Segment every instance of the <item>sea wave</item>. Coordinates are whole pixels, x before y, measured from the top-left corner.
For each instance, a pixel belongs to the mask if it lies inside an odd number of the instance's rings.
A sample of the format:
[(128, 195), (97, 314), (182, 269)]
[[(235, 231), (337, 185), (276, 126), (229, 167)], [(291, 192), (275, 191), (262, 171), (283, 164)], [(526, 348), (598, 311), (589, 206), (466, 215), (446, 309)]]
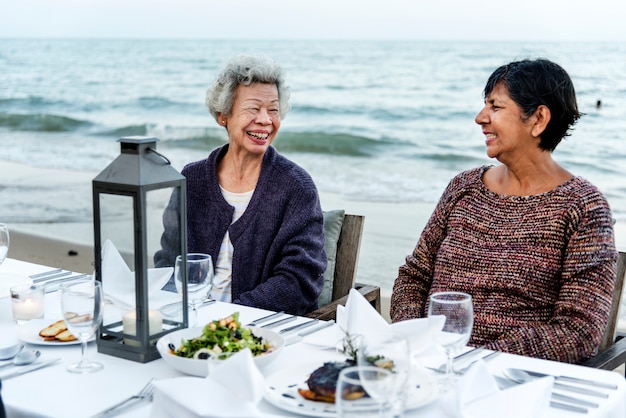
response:
[(4, 127), (11, 130), (22, 131), (57, 132), (73, 131), (79, 128), (91, 126), (90, 122), (69, 117), (52, 114), (39, 113), (33, 114), (17, 114), (0, 112), (0, 127)]

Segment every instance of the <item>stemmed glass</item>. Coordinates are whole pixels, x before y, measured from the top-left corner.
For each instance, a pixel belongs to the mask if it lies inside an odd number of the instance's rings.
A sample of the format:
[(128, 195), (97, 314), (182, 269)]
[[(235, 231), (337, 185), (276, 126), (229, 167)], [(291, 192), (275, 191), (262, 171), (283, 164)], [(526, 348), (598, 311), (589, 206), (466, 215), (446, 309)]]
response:
[(447, 363), (445, 376), (443, 380), (442, 391), (446, 391), (451, 386), (455, 376), (452, 365), (452, 361), (455, 354), (462, 350), (469, 340), (471, 335), (474, 320), (472, 299), (470, 295), (462, 292), (441, 292), (437, 293), (433, 293), (430, 297), (428, 310), (429, 328), (434, 341), (447, 356)]
[(380, 418), (386, 416), (385, 403), (393, 390), (392, 377), (392, 373), (388, 370), (373, 366), (362, 366), (361, 365), (344, 368), (339, 374), (336, 387), (335, 404), (338, 416), (344, 418)]
[(94, 335), (101, 323), (103, 312), (103, 298), (101, 282), (91, 279), (86, 279), (66, 284), (61, 289), (61, 305), (63, 318), (69, 331), (81, 341), (82, 351), (82, 356), (79, 362), (68, 365), (67, 370), (74, 373), (88, 373), (97, 371), (104, 367), (100, 363), (87, 360), (87, 346), (88, 342)]
[(391, 391), (384, 399), (384, 408), (390, 411), (390, 416), (395, 417), (402, 417), (404, 412), (407, 393), (407, 384), (409, 377), (411, 366), (411, 356), (410, 345), (408, 339), (398, 336), (377, 334), (379, 335), (364, 336), (360, 340), (360, 344), (357, 353), (357, 361), (359, 366), (372, 366), (385, 369), (391, 372)]
[(8, 254), (10, 240), (9, 233), (9, 229), (7, 224), (0, 223), (0, 266), (4, 261)]
[[(197, 325), (197, 310), (199, 305), (208, 298), (213, 282), (214, 271), (211, 256), (207, 254), (199, 253), (189, 253), (187, 256), (187, 287), (188, 301), (192, 308), (194, 315), (192, 326)], [(175, 270), (175, 282), (178, 293), (182, 295), (183, 272), (182, 267), (182, 255), (176, 257)]]

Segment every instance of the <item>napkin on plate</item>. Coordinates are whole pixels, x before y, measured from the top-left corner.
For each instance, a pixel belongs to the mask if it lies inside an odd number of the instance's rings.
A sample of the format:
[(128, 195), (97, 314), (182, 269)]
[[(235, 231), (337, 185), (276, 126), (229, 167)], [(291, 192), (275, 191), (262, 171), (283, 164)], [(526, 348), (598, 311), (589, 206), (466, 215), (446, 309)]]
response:
[[(134, 274), (129, 268), (116, 247), (110, 240), (106, 240), (102, 249), (102, 265), (103, 289), (106, 295), (118, 304), (128, 307), (135, 307), (135, 285)], [(167, 283), (173, 272), (173, 267), (167, 267), (165, 268), (158, 268), (148, 269), (148, 285), (150, 301), (157, 308), (168, 303), (178, 300), (181, 297), (175, 293), (162, 291), (162, 287)]]
[(372, 336), (398, 335), (410, 339), (411, 350), (414, 354), (426, 348), (430, 343), (428, 318), (421, 318), (390, 324), (383, 318), (363, 295), (355, 289), (351, 289), (345, 306), (337, 305), (336, 320), (338, 327), (332, 327), (306, 337), (305, 342), (318, 346), (341, 349), (345, 335)]
[(257, 407), (264, 394), (265, 388), (265, 381), (260, 371), (254, 363), (252, 354), (249, 349), (244, 349), (218, 365), (211, 368), (210, 374), (206, 378), (192, 377), (181, 377), (156, 381), (154, 398), (150, 418), (245, 418), (264, 417), (268, 414), (262, 414)]
[(533, 418), (545, 415), (548, 408), (554, 380), (553, 377), (542, 378), (501, 391), (494, 379), (490, 374), (484, 361), (480, 360), (468, 370), (466, 374), (460, 377), (456, 383), (456, 388), (442, 395), (439, 401), (441, 406), (450, 417), (474, 418), (498, 418), (511, 415), (511, 411), (515, 411), (515, 418)]

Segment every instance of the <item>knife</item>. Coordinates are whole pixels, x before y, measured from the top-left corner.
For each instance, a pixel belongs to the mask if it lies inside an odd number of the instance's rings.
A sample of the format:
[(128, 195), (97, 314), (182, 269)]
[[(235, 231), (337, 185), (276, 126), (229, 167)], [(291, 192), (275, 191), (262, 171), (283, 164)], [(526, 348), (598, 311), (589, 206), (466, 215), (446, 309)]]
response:
[(248, 326), (254, 326), (268, 321), (284, 314), (284, 311), (280, 311), (258, 319), (254, 320), (251, 322), (246, 325)]
[(318, 319), (314, 319), (299, 324), (291, 327), (285, 328), (279, 331), (279, 334), (283, 334), (295, 331), (304, 328), (311, 326), (315, 324), (320, 321)]
[(295, 315), (289, 317), (273, 322), (266, 325), (261, 326), (261, 328), (271, 328), (293, 321), (295, 321), (298, 317)]
[(328, 321), (322, 321), (322, 324), (313, 328), (299, 332), (297, 335), (287, 338), (285, 342), (285, 346), (297, 343), (303, 340), (303, 337), (314, 333), (318, 331), (326, 328), (335, 324), (335, 320), (330, 320)]
[(64, 272), (60, 272), (58, 273), (45, 275), (41, 277), (34, 279), (33, 278), (33, 283), (38, 283), (58, 278), (71, 275), (73, 273), (70, 271), (66, 271)]
[(35, 279), (36, 279), (61, 272), (62, 271), (61, 267), (56, 269), (44, 272), (31, 275), (29, 277), (34, 280)]
[(59, 358), (55, 358), (47, 360), (37, 363), (30, 366), (25, 366), (22, 368), (6, 375), (1, 376), (2, 381), (18, 376), (40, 369), (51, 365), (55, 363), (61, 359)]
[(551, 376), (558, 380), (563, 381), (574, 383), (583, 384), (596, 387), (610, 389), (615, 390), (619, 389), (617, 385), (607, 383), (598, 381), (585, 379), (566, 376), (558, 375), (550, 375), (550, 374), (518, 369), (534, 377), (546, 377)]
[(576, 386), (569, 385), (555, 382), (553, 387), (556, 389), (564, 390), (577, 393), (603, 398), (607, 398), (610, 396), (606, 393), (597, 391)]

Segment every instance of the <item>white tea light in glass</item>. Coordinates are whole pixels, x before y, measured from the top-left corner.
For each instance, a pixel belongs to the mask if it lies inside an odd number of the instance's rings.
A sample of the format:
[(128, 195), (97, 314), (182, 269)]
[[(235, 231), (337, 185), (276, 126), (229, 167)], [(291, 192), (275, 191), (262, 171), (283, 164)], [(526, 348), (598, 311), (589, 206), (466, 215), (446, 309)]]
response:
[(5, 223), (0, 223), (0, 266), (4, 261), (8, 254), (9, 247), (10, 241), (9, 230), (8, 225), (4, 224)]
[(88, 360), (87, 355), (87, 346), (88, 342), (94, 335), (102, 320), (103, 308), (103, 300), (101, 283), (92, 279), (87, 279), (70, 283), (62, 286), (61, 291), (61, 305), (63, 318), (69, 331), (81, 341), (82, 355), (80, 362), (71, 364), (67, 366), (67, 370), (74, 373), (88, 373), (97, 371), (103, 368), (102, 364)]
[[(157, 334), (162, 331), (163, 317), (161, 313), (157, 310), (148, 310), (149, 334), (152, 335)], [(136, 336), (137, 334), (137, 316), (135, 310), (127, 312), (123, 316), (123, 333), (126, 334)], [(140, 342), (126, 338), (125, 338), (123, 343), (133, 346), (140, 347)]]
[[(197, 325), (197, 309), (200, 304), (207, 299), (213, 283), (214, 271), (211, 256), (207, 254), (197, 253), (189, 253), (187, 256), (186, 266), (187, 272), (187, 288), (188, 300), (194, 312), (193, 321), (190, 325), (192, 327)], [(178, 255), (176, 259), (174, 275), (175, 275), (175, 282), (178, 293), (182, 294), (183, 273), (182, 256)]]
[(45, 296), (44, 287), (28, 284), (21, 284), (10, 288), (11, 301), (13, 316), (14, 319), (18, 325), (22, 325), (33, 319), (44, 318)]
[(452, 360), (455, 354), (461, 351), (469, 341), (472, 332), (474, 317), (472, 299), (470, 295), (462, 292), (439, 292), (434, 293), (430, 296), (428, 309), (429, 329), (434, 342), (446, 354), (447, 360), (447, 367), (445, 376), (443, 380), (442, 390), (446, 391), (452, 383), (454, 379), (454, 373), (452, 365)]

